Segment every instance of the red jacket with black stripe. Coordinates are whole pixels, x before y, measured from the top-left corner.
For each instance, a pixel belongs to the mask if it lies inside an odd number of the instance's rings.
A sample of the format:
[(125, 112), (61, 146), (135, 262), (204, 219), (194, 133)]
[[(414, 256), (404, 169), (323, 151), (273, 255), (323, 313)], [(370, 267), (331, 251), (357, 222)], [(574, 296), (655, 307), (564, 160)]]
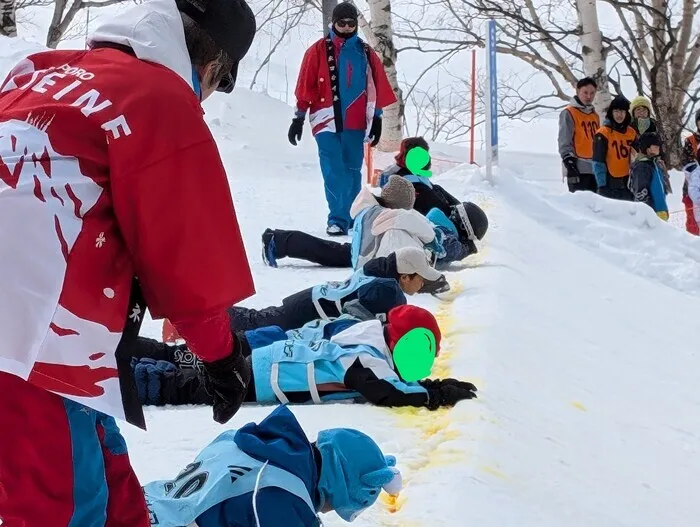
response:
[[(322, 38), (313, 44), (305, 53), (300, 70), (295, 91), (298, 112), (304, 114), (309, 110), (312, 129), (314, 135), (323, 131), (336, 132), (335, 116), (330, 68), (326, 48), (326, 39)], [(364, 44), (368, 58), (366, 76), (367, 82), (364, 96), (361, 101), (366, 103), (364, 107), (365, 131), (368, 135), (376, 109), (382, 109), (396, 102), (397, 100), (386, 74), (382, 63), (374, 50)], [(343, 44), (338, 38), (334, 38), (334, 52), (336, 63), (339, 56), (339, 47)]]

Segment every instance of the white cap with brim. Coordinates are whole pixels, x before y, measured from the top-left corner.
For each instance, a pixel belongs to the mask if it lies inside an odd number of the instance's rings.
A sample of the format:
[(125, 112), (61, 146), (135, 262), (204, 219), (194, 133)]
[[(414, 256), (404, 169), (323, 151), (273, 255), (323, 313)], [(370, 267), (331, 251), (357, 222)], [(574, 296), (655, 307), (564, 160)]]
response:
[(436, 281), (443, 275), (431, 266), (424, 251), (416, 247), (406, 247), (396, 250), (397, 270), (399, 274), (417, 274), (429, 281)]

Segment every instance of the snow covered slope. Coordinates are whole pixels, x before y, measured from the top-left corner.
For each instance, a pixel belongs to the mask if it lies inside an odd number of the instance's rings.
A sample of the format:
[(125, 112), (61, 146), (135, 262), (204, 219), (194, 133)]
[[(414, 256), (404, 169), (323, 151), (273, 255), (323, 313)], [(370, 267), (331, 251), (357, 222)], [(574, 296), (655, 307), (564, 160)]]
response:
[[(463, 377), (478, 385), (480, 398), (437, 413), (413, 409), (391, 410), (351, 404), (292, 408), (312, 439), (322, 427), (355, 426), (374, 436), (386, 451), (398, 455), (406, 486), (398, 500), (382, 499), (379, 505), (359, 518), (354, 525), (399, 527), (478, 525), (486, 527), (695, 526), (700, 513), (694, 485), (699, 472), (700, 396), (697, 389), (700, 299), (700, 240), (664, 224), (642, 205), (609, 202), (592, 195), (564, 195), (556, 156), (502, 153), (503, 167), (493, 186), (483, 180), (479, 171), (463, 166), (435, 178), (456, 195), (483, 205), (492, 225), (478, 255), (450, 269), (455, 294), (442, 302), (430, 297), (415, 300), (437, 313), (446, 341), (435, 375)], [(204, 106), (227, 168), (258, 292), (246, 305), (266, 306), (301, 288), (348, 275), (344, 270), (326, 270), (299, 262), (286, 262), (278, 269), (264, 268), (260, 256), (260, 236), (265, 227), (300, 228), (320, 235), (325, 225), (325, 206), (313, 139), (306, 128), (301, 147), (293, 148), (285, 140), (292, 109), (277, 101), (238, 88), (231, 97), (216, 96)], [(142, 481), (173, 476), (225, 427), (213, 423), (209, 408), (149, 409), (147, 433), (124, 426), (134, 465)], [(263, 416), (270, 410), (246, 406), (227, 426), (234, 427)], [(332, 513), (324, 518), (327, 526), (345, 525)], [(0, 76), (12, 66), (0, 52)], [(159, 335), (159, 324), (151, 323), (143, 330), (153, 336)], [(435, 148), (446, 155), (460, 155), (454, 148)], [(8, 51), (8, 41), (0, 39), (0, 50)]]

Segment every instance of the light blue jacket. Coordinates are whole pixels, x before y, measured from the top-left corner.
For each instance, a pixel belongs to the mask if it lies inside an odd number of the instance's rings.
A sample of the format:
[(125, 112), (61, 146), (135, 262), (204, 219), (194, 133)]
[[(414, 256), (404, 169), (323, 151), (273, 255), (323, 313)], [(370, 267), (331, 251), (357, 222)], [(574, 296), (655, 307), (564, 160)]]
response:
[(316, 509), (319, 503), (317, 490), (318, 470), (311, 445), (293, 414), (286, 407), (279, 407), (259, 424), (250, 423), (238, 430), (229, 430), (221, 434), (172, 480), (153, 481), (143, 488), (153, 526), (185, 527), (196, 521), (199, 527), (314, 527), (319, 525)]

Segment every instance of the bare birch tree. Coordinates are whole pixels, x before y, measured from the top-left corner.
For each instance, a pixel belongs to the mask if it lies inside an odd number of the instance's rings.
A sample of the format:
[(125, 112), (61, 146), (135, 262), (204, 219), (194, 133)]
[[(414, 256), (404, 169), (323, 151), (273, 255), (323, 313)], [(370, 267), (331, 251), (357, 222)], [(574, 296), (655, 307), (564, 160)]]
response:
[[(601, 112), (610, 100), (610, 90), (621, 93), (626, 83), (632, 81), (638, 94), (648, 95), (658, 118), (670, 166), (678, 166), (680, 149), (680, 135), (692, 112), (700, 102), (700, 84), (696, 78), (700, 68), (700, 32), (698, 23), (700, 8), (695, 0), (577, 0), (572, 4), (546, 0), (535, 4), (535, 0), (407, 0), (411, 4), (422, 9), (425, 15), (403, 20), (397, 32), (399, 37), (425, 44), (464, 49), (465, 44), (483, 46), (482, 26), (487, 19), (495, 19), (499, 26), (497, 52), (520, 59), (548, 79), (551, 85), (547, 103), (558, 100), (561, 106), (569, 97), (577, 79), (586, 74), (598, 79), (599, 93), (595, 103)], [(598, 11), (603, 3), (610, 5), (618, 17), (622, 30), (601, 32)], [(637, 94), (627, 93), (629, 98)]]
[(263, 35), (270, 38), (270, 47), (254, 72), (249, 88), (253, 90), (257, 82), (258, 77), (262, 70), (270, 63), (271, 59), (288, 36), (291, 30), (299, 26), (311, 5), (307, 0), (267, 0), (255, 13), (258, 28), (256, 38), (260, 39)]
[(609, 46), (611, 55), (615, 55), (620, 64), (617, 72), (611, 72), (611, 83), (619, 83), (620, 77), (632, 79), (639, 94), (648, 95), (658, 119), (669, 164), (677, 168), (680, 161), (681, 133), (697, 107), (700, 84), (697, 79), (700, 68), (700, 30), (698, 26), (700, 6), (693, 0), (680, 0), (676, 3), (665, 0), (629, 0), (619, 1), (605, 0), (615, 11), (623, 28), (622, 34), (605, 38), (605, 43)]
[(102, 8), (122, 2), (126, 0), (54, 0), (54, 12), (48, 29), (46, 43), (47, 47), (56, 48), (59, 43), (73, 23), (76, 16), (82, 9), (91, 8)]
[(368, 0), (371, 18), (370, 27), (374, 40), (372, 44), (381, 60), (393, 90), (397, 98), (397, 102), (384, 110), (382, 136), (378, 149), (385, 151), (393, 151), (398, 149), (402, 139), (405, 108), (401, 87), (399, 86), (397, 70), (397, 50), (393, 41), (393, 28), (391, 4), (390, 0)]
[(16, 9), (15, 0), (0, 0), (0, 35), (4, 36), (13, 37), (17, 37), (16, 14)]
[(584, 72), (595, 80), (598, 86), (595, 102), (597, 112), (602, 115), (611, 102), (608, 79), (606, 58), (607, 52), (603, 46), (603, 37), (599, 25), (597, 6), (597, 0), (576, 0), (577, 12), (581, 28), (580, 42), (583, 66)]

